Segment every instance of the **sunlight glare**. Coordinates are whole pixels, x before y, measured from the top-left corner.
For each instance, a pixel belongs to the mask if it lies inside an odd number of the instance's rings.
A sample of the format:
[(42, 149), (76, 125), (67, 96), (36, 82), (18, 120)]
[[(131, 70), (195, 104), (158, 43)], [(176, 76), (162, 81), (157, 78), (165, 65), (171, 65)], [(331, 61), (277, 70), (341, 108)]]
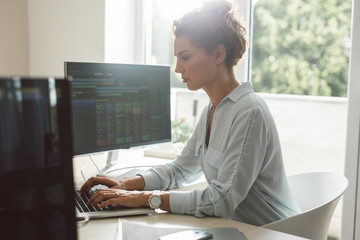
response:
[(185, 13), (193, 10), (196, 8), (200, 8), (202, 5), (203, 0), (182, 0), (178, 1), (170, 0), (172, 1), (166, 0), (157, 0), (158, 3), (165, 18), (171, 20), (173, 20), (179, 18)]

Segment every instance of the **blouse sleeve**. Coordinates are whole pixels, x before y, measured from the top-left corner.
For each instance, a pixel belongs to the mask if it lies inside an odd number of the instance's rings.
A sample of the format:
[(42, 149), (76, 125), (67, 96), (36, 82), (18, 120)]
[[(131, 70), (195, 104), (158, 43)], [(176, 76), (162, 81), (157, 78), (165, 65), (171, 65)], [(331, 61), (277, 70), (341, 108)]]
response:
[(183, 183), (190, 183), (201, 177), (203, 173), (199, 161), (199, 157), (196, 153), (196, 146), (197, 140), (199, 136), (199, 128), (204, 124), (200, 124), (206, 116), (206, 112), (205, 109), (191, 137), (188, 141), (186, 145), (180, 155), (175, 160), (164, 165), (155, 166), (145, 173), (139, 174), (144, 178), (145, 182), (145, 186), (144, 190), (155, 190), (153, 189), (166, 190), (180, 188)]

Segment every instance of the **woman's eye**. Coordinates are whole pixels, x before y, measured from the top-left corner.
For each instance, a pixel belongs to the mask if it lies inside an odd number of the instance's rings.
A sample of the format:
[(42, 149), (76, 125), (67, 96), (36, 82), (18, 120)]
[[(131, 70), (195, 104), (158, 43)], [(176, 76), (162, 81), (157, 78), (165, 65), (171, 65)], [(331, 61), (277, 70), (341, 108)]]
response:
[(190, 56), (184, 56), (182, 57), (183, 61), (188, 61), (190, 58)]

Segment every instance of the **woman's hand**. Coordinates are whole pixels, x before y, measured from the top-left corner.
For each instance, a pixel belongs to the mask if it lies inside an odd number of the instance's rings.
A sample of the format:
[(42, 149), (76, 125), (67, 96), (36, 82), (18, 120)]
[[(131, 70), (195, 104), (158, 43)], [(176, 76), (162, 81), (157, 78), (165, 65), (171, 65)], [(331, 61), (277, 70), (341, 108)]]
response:
[(87, 204), (91, 206), (95, 206), (99, 203), (98, 207), (102, 208), (103, 207), (111, 204), (124, 206), (129, 207), (149, 207), (148, 200), (152, 193), (151, 191), (130, 191), (119, 189), (109, 188), (107, 189), (100, 189), (95, 193), (93, 195), (90, 199)]
[(140, 176), (129, 177), (121, 178), (117, 178), (105, 176), (99, 176), (97, 177), (92, 177), (87, 180), (82, 186), (80, 190), (81, 193), (89, 192), (89, 191), (93, 186), (101, 184), (113, 189), (134, 190), (141, 190), (144, 188), (145, 184), (144, 179)]

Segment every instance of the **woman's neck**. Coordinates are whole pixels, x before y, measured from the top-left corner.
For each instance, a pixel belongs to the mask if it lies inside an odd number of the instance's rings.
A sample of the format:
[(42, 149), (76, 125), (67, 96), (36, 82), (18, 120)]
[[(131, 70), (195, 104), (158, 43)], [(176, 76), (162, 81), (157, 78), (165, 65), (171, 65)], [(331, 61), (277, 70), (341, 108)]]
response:
[(207, 94), (208, 95), (213, 106), (213, 108), (216, 108), (219, 103), (230, 93), (238, 86), (240, 85), (238, 81), (235, 78), (235, 76), (233, 72), (229, 73), (231, 74), (225, 74), (215, 80), (212, 85), (206, 88), (204, 88), (204, 90)]

